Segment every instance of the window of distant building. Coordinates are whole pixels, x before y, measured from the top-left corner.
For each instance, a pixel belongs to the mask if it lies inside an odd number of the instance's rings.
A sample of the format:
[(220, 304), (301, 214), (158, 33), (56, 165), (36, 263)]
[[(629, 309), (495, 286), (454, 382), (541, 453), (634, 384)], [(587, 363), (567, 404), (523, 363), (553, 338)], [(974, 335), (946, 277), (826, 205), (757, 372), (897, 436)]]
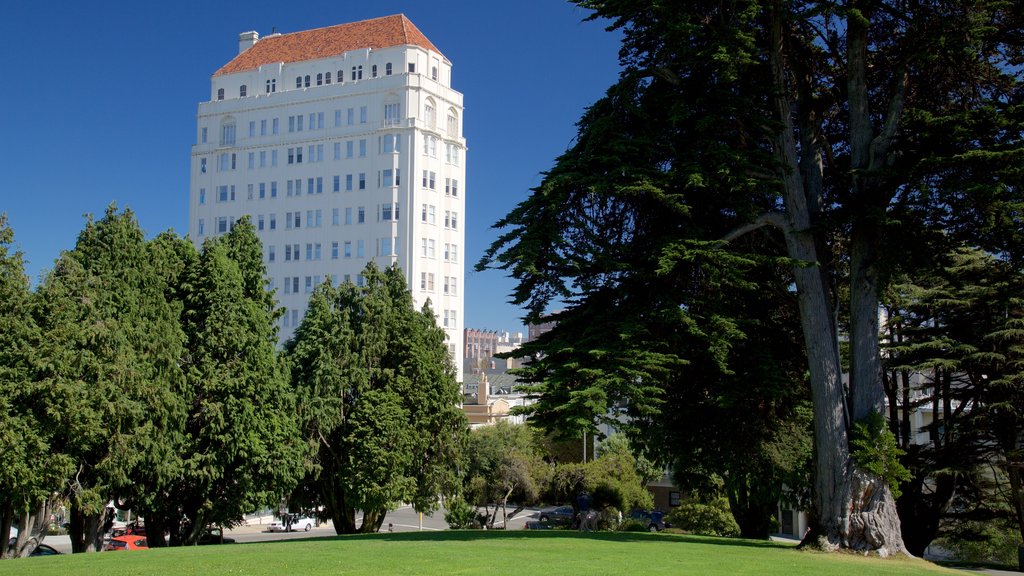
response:
[(310, 75), (306, 75), (304, 79), (304, 86), (306, 87), (310, 87), (311, 82), (311, 78)]
[(322, 73), (318, 73), (316, 79), (316, 83), (318, 86), (323, 85), (323, 75)]
[(225, 96), (225, 91), (223, 88), (219, 88), (217, 94), (217, 99), (219, 100), (223, 100)]
[(378, 66), (376, 65), (372, 65), (371, 70), (371, 77), (375, 79), (378, 75)]
[(241, 85), (239, 89), (239, 96), (242, 97), (246, 97), (247, 95), (247, 85)]
[(389, 62), (385, 64), (385, 75), (388, 76), (392, 75), (392, 63)]
[(301, 88), (302, 86), (302, 80), (301, 76), (297, 76), (299, 77), (296, 77), (296, 88)]
[(431, 70), (431, 74), (432, 80), (437, 81), (438, 77), (438, 69), (435, 65)]
[(331, 72), (326, 72), (325, 75), (325, 83), (327, 84), (331, 84), (332, 82), (332, 76)]
[(415, 70), (416, 66), (414, 62), (410, 62), (408, 65), (408, 69), (409, 73), (415, 73)]
[(270, 94), (268, 93), (276, 92), (276, 79), (270, 79), (266, 81), (266, 93)]

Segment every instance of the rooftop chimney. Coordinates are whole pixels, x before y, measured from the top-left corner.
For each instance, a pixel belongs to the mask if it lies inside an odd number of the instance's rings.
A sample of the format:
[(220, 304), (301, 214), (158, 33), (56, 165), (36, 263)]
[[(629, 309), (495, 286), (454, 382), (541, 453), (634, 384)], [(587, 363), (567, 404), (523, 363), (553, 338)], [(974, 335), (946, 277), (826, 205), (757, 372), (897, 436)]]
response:
[(239, 55), (254, 45), (259, 39), (259, 34), (255, 31), (247, 31), (249, 32), (244, 32), (239, 35)]

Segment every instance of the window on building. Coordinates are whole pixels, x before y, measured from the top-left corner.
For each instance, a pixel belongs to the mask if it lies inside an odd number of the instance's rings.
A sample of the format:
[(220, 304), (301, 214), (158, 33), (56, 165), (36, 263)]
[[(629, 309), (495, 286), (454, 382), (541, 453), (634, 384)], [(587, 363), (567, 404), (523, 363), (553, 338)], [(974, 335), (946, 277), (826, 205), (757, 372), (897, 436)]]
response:
[(322, 73), (318, 73), (316, 77), (316, 85), (318, 86), (323, 85), (323, 75)]
[(297, 76), (299, 77), (296, 77), (296, 83), (295, 81), (296, 87), (297, 88), (301, 88), (302, 86), (302, 80), (301, 76)]
[(199, 188), (198, 202), (200, 205), (204, 205), (205, 203), (206, 189), (204, 188)]
[(306, 75), (304, 78), (304, 86), (306, 87), (310, 87), (311, 83), (311, 79), (310, 75)]
[(366, 182), (365, 173), (359, 173), (359, 179), (358, 177), (359, 186), (359, 190), (364, 190), (366, 186)]
[(360, 123), (365, 125), (368, 121), (368, 110), (366, 106), (360, 106)]
[(347, 108), (346, 113), (346, 117), (347, 125), (353, 125), (354, 123), (354, 108)]
[[(356, 257), (361, 258), (365, 257), (365, 240), (357, 240), (356, 245)], [(358, 278), (362, 278), (361, 274)]]
[(265, 84), (265, 92), (269, 94), (270, 93), (276, 92), (276, 79), (268, 79)]
[(217, 233), (224, 233), (228, 232), (228, 217), (217, 217)]
[(359, 142), (359, 156), (361, 157), (365, 157), (366, 155), (367, 148), (366, 141), (365, 139), (360, 139)]
[(361, 80), (363, 75), (363, 68), (361, 64), (357, 66), (353, 66), (351, 70), (351, 80), (354, 81)]
[(204, 219), (200, 218), (197, 223), (198, 235), (201, 236), (205, 234), (205, 223)]
[(272, 181), (271, 184), (271, 188), (270, 197), (272, 198), (276, 198), (277, 196), (277, 181)]
[(454, 111), (449, 111), (447, 118), (447, 133), (450, 138), (456, 138), (458, 134), (458, 122), (457, 117)]
[(354, 147), (355, 143), (351, 140), (347, 140), (345, 144), (346, 144), (346, 158), (350, 158), (354, 157)]
[(386, 126), (398, 125), (400, 122), (400, 104), (396, 102), (394, 103), (386, 103), (384, 106), (384, 122)]
[(344, 251), (343, 253), (345, 258), (352, 258), (352, 241), (344, 241)]
[(383, 187), (393, 187), (393, 169), (385, 169), (382, 171), (383, 181)]
[(361, 206), (357, 208), (357, 223), (361, 224), (365, 222), (365, 207)]
[(275, 135), (279, 133), (279, 119), (277, 118), (273, 118), (272, 121), (272, 134), (276, 134)]
[(392, 69), (393, 71), (392, 63), (389, 62), (385, 64), (385, 75), (388, 76), (392, 75)]
[(339, 255), (339, 243), (337, 242), (332, 242), (331, 247), (331, 259), (338, 259)]
[(433, 102), (428, 100), (424, 107), (424, 124), (428, 127), (433, 128), (435, 125), (435, 108)]
[(351, 174), (347, 174), (346, 177), (346, 191), (352, 191), (353, 189), (353, 175)]
[(343, 70), (338, 70), (336, 75), (338, 84), (339, 83), (343, 83), (344, 81), (344, 74)]
[(236, 126), (234, 122), (228, 122), (222, 125), (221, 139), (220, 146), (233, 146), (235, 143), (235, 132)]
[(432, 80), (437, 81), (438, 79), (438, 67), (434, 65), (431, 69), (431, 76)]
[(276, 214), (270, 214), (269, 217), (269, 229), (271, 230), (275, 230), (276, 228)]
[(328, 71), (328, 72), (325, 73), (325, 83), (327, 84), (331, 84), (332, 82), (332, 73)]
[(223, 88), (219, 88), (217, 92), (217, 100), (224, 100), (225, 95), (225, 91)]
[(378, 67), (376, 64), (371, 66), (371, 77), (373, 78), (377, 78), (378, 74)]
[(242, 85), (240, 86), (239, 91), (239, 97), (246, 97), (247, 95), (247, 85)]
[(408, 72), (411, 74), (415, 73), (416, 69), (416, 66), (414, 62), (410, 62), (409, 64), (408, 62)]
[(276, 251), (275, 246), (271, 245), (269, 246), (268, 247), (268, 261), (270, 262), (274, 262), (276, 257)]

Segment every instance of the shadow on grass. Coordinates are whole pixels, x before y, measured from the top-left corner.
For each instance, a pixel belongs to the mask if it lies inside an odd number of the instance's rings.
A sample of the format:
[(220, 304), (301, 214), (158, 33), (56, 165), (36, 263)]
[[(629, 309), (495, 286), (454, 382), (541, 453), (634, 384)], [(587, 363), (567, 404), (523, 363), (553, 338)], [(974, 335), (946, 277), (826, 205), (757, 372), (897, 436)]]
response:
[(736, 547), (794, 549), (793, 545), (766, 541), (709, 537), (703, 536), (638, 532), (582, 532), (566, 530), (516, 530), (512, 531), (496, 530), (445, 530), (443, 531), (383, 533), (342, 535), (324, 537), (291, 539), (277, 543), (317, 540), (370, 539), (381, 541), (408, 542), (431, 542), (497, 540), (552, 539), (580, 539), (616, 542), (633, 542), (686, 543)]

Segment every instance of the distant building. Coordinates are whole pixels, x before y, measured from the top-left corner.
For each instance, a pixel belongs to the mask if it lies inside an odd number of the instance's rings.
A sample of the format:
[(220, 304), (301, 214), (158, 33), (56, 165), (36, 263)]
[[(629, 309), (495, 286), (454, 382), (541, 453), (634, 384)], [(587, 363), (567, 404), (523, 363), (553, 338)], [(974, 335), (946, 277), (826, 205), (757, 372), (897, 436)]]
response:
[(210, 99), (199, 104), (191, 165), (189, 236), (197, 244), (230, 230), (236, 220), (248, 214), (262, 242), (269, 281), (285, 311), (280, 324), (281, 340), (289, 338), (303, 317), (310, 292), (324, 280), (362, 282), (361, 272), (371, 260), (382, 268), (397, 263), (404, 272), (417, 308), (430, 300), (440, 326), (445, 329), (452, 358), (458, 364), (462, 344), (465, 237), (466, 141), (463, 135), (463, 96), (452, 88), (452, 63), (403, 14), (262, 38), (254, 31), (239, 36), (239, 53), (211, 76)]

